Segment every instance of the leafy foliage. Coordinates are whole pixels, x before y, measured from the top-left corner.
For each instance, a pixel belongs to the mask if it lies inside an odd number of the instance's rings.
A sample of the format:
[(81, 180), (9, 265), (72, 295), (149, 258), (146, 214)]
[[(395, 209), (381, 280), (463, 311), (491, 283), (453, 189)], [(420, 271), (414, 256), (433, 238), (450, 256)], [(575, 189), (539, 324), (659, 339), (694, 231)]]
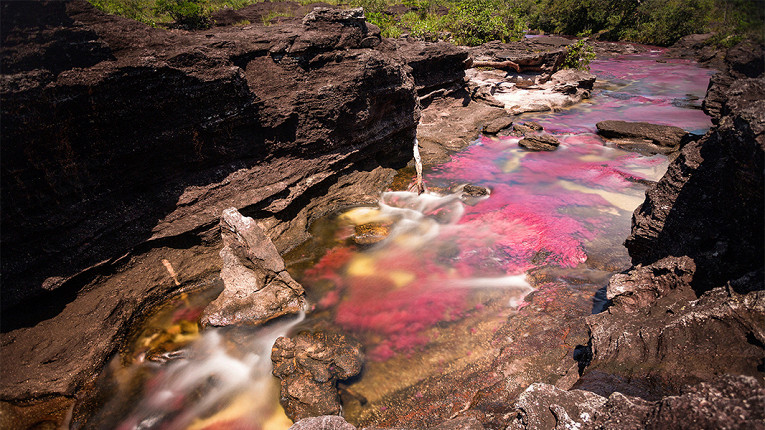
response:
[(520, 39), (525, 28), (525, 21), (515, 14), (503, 0), (459, 0), (446, 17), (446, 26), (451, 32), (455, 43), (472, 46), (495, 40), (499, 40), (505, 42)]
[[(765, 0), (325, 0), (325, 2), (343, 7), (364, 7), (368, 20), (381, 28), (384, 37), (397, 37), (404, 33), (427, 40), (450, 37), (456, 43), (474, 45), (493, 40), (509, 41), (521, 38), (526, 27), (549, 33), (596, 37), (611, 40), (623, 40), (650, 44), (669, 45), (687, 34), (713, 32), (717, 33), (709, 42), (721, 46), (730, 46), (746, 37), (761, 41), (765, 41)], [(253, 3), (268, 1), (278, 2), (283, 0), (88, 0), (99, 9), (153, 25), (163, 25), (175, 21), (177, 25), (188, 28), (204, 28), (211, 25), (210, 13), (225, 6), (237, 9)], [(401, 17), (388, 12), (387, 7), (400, 3), (412, 9)], [(301, 4), (310, 4), (319, 0), (297, 0)]]
[(213, 23), (209, 9), (204, 6), (200, 0), (157, 0), (156, 4), (156, 8), (159, 13), (167, 13), (175, 22), (179, 27), (189, 29), (202, 29), (211, 27)]
[(588, 45), (586, 39), (580, 39), (579, 41), (569, 46), (563, 63), (561, 68), (566, 68), (582, 70), (589, 70), (589, 65), (591, 61), (595, 59), (596, 55), (592, 47)]

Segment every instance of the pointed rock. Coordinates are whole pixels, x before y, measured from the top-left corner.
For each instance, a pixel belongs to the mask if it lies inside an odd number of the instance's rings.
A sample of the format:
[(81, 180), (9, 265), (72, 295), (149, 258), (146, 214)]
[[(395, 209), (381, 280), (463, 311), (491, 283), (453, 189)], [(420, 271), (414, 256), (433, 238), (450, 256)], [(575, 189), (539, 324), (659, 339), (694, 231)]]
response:
[(220, 276), (224, 283), (224, 291), (205, 308), (201, 321), (203, 326), (223, 326), (241, 324), (257, 325), (278, 317), (299, 312), (305, 304), (304, 289), (287, 272), (283, 261), (276, 248), (257, 223), (251, 218), (242, 216), (234, 207), (223, 211), (221, 218), (221, 232), (224, 246), (219, 253), (224, 263)]

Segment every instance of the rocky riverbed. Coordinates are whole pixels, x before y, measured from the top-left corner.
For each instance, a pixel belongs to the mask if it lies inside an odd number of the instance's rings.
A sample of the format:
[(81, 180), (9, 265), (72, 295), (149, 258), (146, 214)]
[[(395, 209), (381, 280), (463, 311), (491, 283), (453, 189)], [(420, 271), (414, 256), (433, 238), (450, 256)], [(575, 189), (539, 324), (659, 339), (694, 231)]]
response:
[[(257, 313), (263, 319), (299, 310), (302, 291), (277, 257), (306, 239), (310, 223), (338, 208), (377, 201), (378, 194), (410, 160), (415, 135), (420, 139), (423, 163), (435, 165), (470, 143), (486, 127), (493, 133), (513, 133), (511, 114), (559, 109), (587, 98), (594, 82), (590, 75), (556, 71), (567, 40), (550, 38), (514, 44), (489, 44), (470, 50), (448, 44), (384, 39), (359, 10), (318, 9), (278, 25), (224, 26), (200, 32), (157, 29), (99, 12), (83, 1), (2, 4), (2, 308), (0, 417), (3, 427), (23, 428), (67, 422), (109, 357), (122, 348), (131, 326), (169, 296), (223, 280), (231, 298), (243, 296), (236, 282), (252, 278), (290, 295), (283, 306)], [(765, 307), (763, 300), (763, 168), (765, 93), (761, 45), (729, 49), (703, 103), (716, 125), (707, 135), (657, 145), (677, 151), (666, 175), (646, 192), (646, 201), (636, 210), (627, 246), (635, 266), (607, 282), (608, 309), (592, 316), (567, 313), (563, 301), (583, 299), (549, 292), (559, 305), (526, 339), (509, 342), (493, 353), (467, 360), (464, 366), (425, 381), (420, 396), (405, 389), (384, 401), (389, 407), (358, 422), (379, 427), (499, 428), (606, 427), (614, 423), (635, 428), (670, 426), (684, 410), (696, 411), (684, 424), (745, 426), (762, 424)], [(204, 318), (210, 326), (251, 318), (225, 303), (212, 304)], [(331, 365), (347, 361), (347, 356), (322, 367), (303, 366), (305, 375), (330, 374), (322, 388), (330, 399), (340, 372)], [(278, 357), (309, 356), (317, 339), (281, 341)], [(470, 68), (474, 61), (520, 64), (515, 74)], [(510, 317), (494, 338), (508, 337), (525, 316)], [(321, 348), (358, 351), (357, 346), (331, 345), (339, 335), (321, 339)], [(326, 421), (302, 420), (294, 428), (320, 428)], [(77, 407), (74, 422), (87, 423), (88, 408)], [(290, 379), (290, 368), (282, 363), (279, 372)], [(272, 244), (251, 248), (249, 242)]]

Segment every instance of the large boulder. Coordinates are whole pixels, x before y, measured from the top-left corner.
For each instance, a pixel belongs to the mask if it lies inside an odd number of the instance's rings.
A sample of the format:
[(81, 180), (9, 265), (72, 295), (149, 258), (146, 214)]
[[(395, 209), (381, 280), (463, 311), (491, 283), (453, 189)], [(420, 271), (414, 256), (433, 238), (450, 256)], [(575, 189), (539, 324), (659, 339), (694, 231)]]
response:
[(361, 371), (364, 359), (360, 343), (341, 334), (320, 332), (316, 333), (302, 332), (290, 338), (279, 337), (273, 346), (271, 358), (274, 365), (273, 374), (281, 379), (281, 403), (288, 417), (294, 421), (309, 417), (315, 417), (325, 415), (339, 415), (342, 410), (337, 386), (338, 380), (344, 380), (358, 375)]
[(616, 139), (620, 146), (636, 146), (641, 144), (648, 145), (654, 152), (663, 153), (674, 151), (680, 148), (681, 144), (687, 139), (689, 133), (678, 127), (654, 124), (643, 122), (632, 122), (617, 120), (607, 120), (598, 122), (596, 126), (598, 134), (608, 139)]
[[(587, 318), (593, 359), (576, 386), (606, 395), (613, 391), (633, 389), (633, 393), (651, 397), (663, 394), (675, 394), (685, 385), (711, 380), (714, 376), (722, 373), (758, 375), (765, 356), (765, 333), (761, 328), (765, 318), (765, 290), (739, 295), (731, 288), (716, 288), (697, 298), (691, 285), (694, 274), (694, 263), (687, 257), (668, 257), (648, 266), (637, 266), (625, 274), (613, 276), (607, 288), (611, 305), (603, 312)], [(642, 393), (638, 391), (641, 384), (647, 387)], [(737, 281), (752, 283), (751, 278)]]
[(282, 259), (272, 242), (252, 218), (244, 217), (234, 208), (229, 208), (221, 215), (221, 231), (223, 248), (220, 252), (223, 264), (220, 276), (224, 284), (224, 291), (204, 309), (201, 320), (202, 326), (222, 326), (243, 324), (254, 325), (261, 324), (283, 315), (299, 313), (305, 306), (304, 289), (288, 273)]
[(760, 268), (765, 257), (763, 242), (765, 238), (765, 204), (762, 197), (765, 193), (765, 79), (747, 79), (739, 79), (729, 87), (726, 100), (721, 109), (722, 115), (718, 125), (703, 138), (684, 147), (661, 180), (646, 191), (646, 201), (634, 212), (632, 233), (625, 242), (634, 264), (650, 264), (666, 256), (687, 255), (695, 261), (697, 267), (694, 288), (701, 292)]
[(380, 40), (379, 29), (366, 23), (359, 12), (316, 11), (304, 24), (298, 19), (282, 25), (217, 28), (200, 32), (168, 31), (99, 12), (83, 0), (64, 2), (3, 2), (2, 7), (2, 78), (0, 82), (1, 131), (3, 138), (1, 172), (3, 281), (0, 396), (5, 401), (75, 394), (127, 337), (129, 324), (149, 312), (152, 306), (181, 290), (215, 285), (221, 267), (218, 216), (231, 206), (256, 219), (279, 253), (306, 239), (309, 222), (342, 205), (376, 201), (378, 192), (410, 158), (419, 114), (415, 84), (407, 66), (374, 48)]

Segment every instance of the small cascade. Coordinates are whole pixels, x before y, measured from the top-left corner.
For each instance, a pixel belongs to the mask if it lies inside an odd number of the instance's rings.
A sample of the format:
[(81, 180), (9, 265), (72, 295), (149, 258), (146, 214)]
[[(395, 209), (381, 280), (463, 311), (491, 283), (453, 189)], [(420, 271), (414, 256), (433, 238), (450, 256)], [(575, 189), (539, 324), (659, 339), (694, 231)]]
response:
[(164, 364), (154, 377), (145, 384), (146, 395), (116, 428), (120, 430), (136, 430), (159, 428), (170, 430), (236, 427), (258, 429), (265, 428), (264, 423), (276, 413), (274, 399), (278, 397), (278, 387), (271, 373), (271, 348), (277, 338), (285, 335), (305, 318), (305, 310), (291, 319), (277, 321), (233, 341), (227, 337), (224, 329), (212, 329), (205, 331), (201, 338), (184, 350), (181, 357)]

